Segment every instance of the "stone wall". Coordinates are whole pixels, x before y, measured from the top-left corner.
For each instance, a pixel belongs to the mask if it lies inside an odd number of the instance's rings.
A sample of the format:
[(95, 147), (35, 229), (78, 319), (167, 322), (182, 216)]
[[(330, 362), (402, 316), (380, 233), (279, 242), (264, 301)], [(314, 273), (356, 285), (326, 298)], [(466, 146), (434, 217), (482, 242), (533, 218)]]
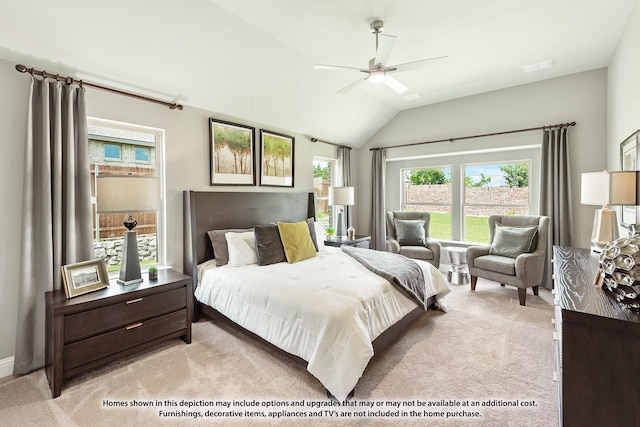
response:
[[(529, 214), (529, 188), (513, 188), (506, 186), (497, 187), (465, 187), (465, 204), (504, 205), (502, 214), (517, 214), (524, 215)], [(436, 212), (450, 213), (451, 203), (451, 184), (434, 184), (414, 185), (405, 183), (406, 201), (405, 207), (414, 210), (425, 210)], [(487, 216), (493, 213), (499, 213), (499, 209), (495, 206), (466, 206), (465, 215)], [(430, 207), (420, 206), (420, 203), (430, 203)]]
[[(106, 258), (107, 269), (113, 269), (113, 267), (119, 267), (121, 263), (122, 249), (124, 238), (117, 238), (103, 239), (99, 241), (94, 241), (94, 256), (97, 258)], [(156, 234), (138, 234), (137, 239), (138, 251), (141, 262), (148, 261), (157, 261), (157, 241)]]

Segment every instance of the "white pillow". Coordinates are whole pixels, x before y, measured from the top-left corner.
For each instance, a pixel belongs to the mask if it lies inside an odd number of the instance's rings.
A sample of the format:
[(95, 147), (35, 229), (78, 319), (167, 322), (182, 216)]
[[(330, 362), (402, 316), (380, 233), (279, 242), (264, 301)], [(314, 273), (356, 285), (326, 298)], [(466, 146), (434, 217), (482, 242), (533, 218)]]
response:
[(316, 236), (316, 242), (318, 246), (318, 251), (322, 250), (325, 246), (324, 241), (326, 232), (325, 231), (323, 225), (319, 222), (315, 222), (314, 224)]
[(229, 260), (228, 265), (233, 266), (240, 266), (254, 264), (258, 263), (257, 254), (255, 248), (255, 235), (253, 231), (237, 233), (226, 233), (225, 236), (228, 246)]

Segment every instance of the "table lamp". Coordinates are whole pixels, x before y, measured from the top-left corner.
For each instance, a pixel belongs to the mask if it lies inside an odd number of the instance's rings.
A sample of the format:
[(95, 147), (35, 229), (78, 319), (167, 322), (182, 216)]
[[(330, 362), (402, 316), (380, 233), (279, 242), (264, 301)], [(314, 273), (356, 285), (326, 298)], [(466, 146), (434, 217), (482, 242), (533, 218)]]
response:
[(633, 171), (619, 172), (602, 172), (582, 173), (581, 190), (581, 204), (603, 206), (595, 211), (591, 240), (593, 251), (600, 252), (607, 243), (618, 239), (619, 235), (616, 210), (609, 209), (609, 205), (636, 205), (638, 200), (636, 187), (637, 172)]
[(123, 213), (128, 214), (128, 218), (124, 221), (124, 225), (127, 229), (124, 238), (119, 278), (117, 282), (122, 285), (129, 285), (142, 282), (135, 227), (138, 223), (133, 217), (132, 212), (149, 212), (158, 211), (160, 204), (159, 179), (154, 176), (128, 176), (102, 175), (97, 177), (96, 186), (96, 196), (97, 210), (98, 214), (109, 213)]
[(343, 214), (344, 210), (344, 206), (350, 206), (354, 204), (354, 187), (329, 187), (329, 205), (338, 206), (338, 213), (336, 231), (336, 236), (339, 238), (345, 238), (346, 234)]

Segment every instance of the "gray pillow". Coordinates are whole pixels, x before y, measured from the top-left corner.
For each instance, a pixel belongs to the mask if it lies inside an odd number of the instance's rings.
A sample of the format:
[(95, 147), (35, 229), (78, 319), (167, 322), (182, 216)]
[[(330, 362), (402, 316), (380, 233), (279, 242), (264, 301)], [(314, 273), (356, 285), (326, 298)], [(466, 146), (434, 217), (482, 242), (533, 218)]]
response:
[(256, 250), (258, 261), (258, 265), (263, 266), (286, 261), (286, 257), (277, 224), (269, 224), (267, 225), (258, 225), (254, 226)]
[(313, 218), (308, 218), (306, 221), (308, 226), (312, 242), (316, 250), (316, 252), (319, 252), (319, 250), (315, 228), (315, 223)]
[(225, 236), (226, 232), (242, 232), (253, 231), (250, 229), (225, 229), (221, 230), (211, 230), (207, 232), (212, 243), (214, 253), (214, 257), (216, 260), (216, 265), (219, 266), (227, 265), (229, 260), (228, 248), (227, 243)]
[(516, 258), (521, 254), (530, 252), (537, 233), (538, 226), (505, 226), (496, 222), (495, 224), (494, 237), (489, 253), (492, 255), (498, 255), (512, 258)]
[(426, 235), (424, 227), (425, 219), (407, 220), (401, 220), (395, 219), (394, 224), (397, 240), (400, 245), (407, 246), (426, 246)]

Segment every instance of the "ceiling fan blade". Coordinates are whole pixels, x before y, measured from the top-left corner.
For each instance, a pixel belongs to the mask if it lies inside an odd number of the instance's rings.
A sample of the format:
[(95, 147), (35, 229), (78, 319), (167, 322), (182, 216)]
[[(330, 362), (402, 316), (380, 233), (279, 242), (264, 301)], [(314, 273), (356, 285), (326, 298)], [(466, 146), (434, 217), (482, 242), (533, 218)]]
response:
[(383, 82), (392, 89), (399, 94), (406, 92), (408, 89), (405, 85), (396, 79), (391, 76), (387, 73), (384, 78)]
[(314, 64), (314, 69), (334, 70), (343, 71), (351, 71), (368, 72), (368, 70), (365, 70), (361, 68), (355, 67), (340, 66), (332, 65), (320, 64), (316, 64), (315, 66)]
[(393, 71), (400, 72), (414, 70), (423, 68), (427, 66), (429, 62), (440, 59), (448, 58), (448, 54), (444, 56), (434, 57), (416, 61), (395, 65), (388, 67), (388, 71)]
[(384, 67), (386, 64), (389, 58), (397, 37), (395, 36), (379, 34), (378, 37), (378, 44), (375, 58), (374, 59), (373, 66), (380, 64)]
[(359, 85), (369, 78), (369, 76), (362, 78), (357, 80), (336, 92), (338, 94), (343, 94)]

